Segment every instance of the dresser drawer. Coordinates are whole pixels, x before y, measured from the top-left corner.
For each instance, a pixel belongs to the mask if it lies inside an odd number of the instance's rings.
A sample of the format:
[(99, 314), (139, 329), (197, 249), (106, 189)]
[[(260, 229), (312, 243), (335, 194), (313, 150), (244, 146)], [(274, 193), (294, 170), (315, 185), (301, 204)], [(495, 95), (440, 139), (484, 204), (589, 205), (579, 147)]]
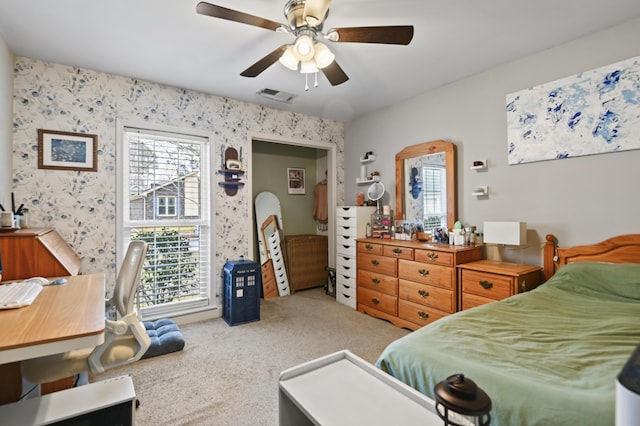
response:
[(356, 298), (356, 294), (350, 294), (343, 292), (338, 289), (336, 291), (336, 301), (345, 305), (353, 309), (357, 308)]
[(377, 255), (372, 255), (359, 252), (357, 255), (357, 261), (358, 269), (366, 270), (386, 275), (397, 276), (397, 259)]
[(364, 305), (392, 315), (397, 315), (397, 298), (383, 293), (366, 288), (358, 287), (357, 292), (357, 303)]
[(414, 260), (414, 249), (410, 248), (403, 247), (389, 246), (385, 245), (383, 249), (383, 256), (394, 257), (399, 259), (403, 259)]
[(496, 300), (490, 298), (479, 296), (469, 293), (463, 293), (462, 298), (462, 305), (461, 310), (465, 310), (488, 303), (495, 302)]
[(353, 276), (342, 274), (336, 272), (336, 283), (339, 284), (349, 287), (354, 287), (355, 289), (356, 283), (355, 271), (353, 271)]
[(454, 290), (456, 281), (454, 268), (446, 267), (433, 264), (426, 264), (418, 261), (398, 260), (398, 276), (400, 278), (424, 284), (432, 285), (453, 290)]
[(379, 244), (372, 243), (366, 242), (357, 242), (357, 252), (360, 253), (376, 254), (381, 255), (383, 254), (383, 245)]
[(369, 271), (362, 270), (358, 270), (357, 279), (358, 287), (364, 287), (394, 296), (398, 294), (398, 282), (397, 278)]
[(357, 223), (357, 220), (355, 216), (351, 217), (338, 216), (336, 219), (336, 226), (340, 228), (351, 228), (355, 231)]
[(336, 248), (338, 253), (349, 255), (355, 257), (356, 251), (356, 243), (354, 238), (341, 235), (336, 235)]
[(399, 300), (398, 305), (398, 317), (405, 320), (416, 324), (420, 326), (423, 326), (435, 321), (446, 316), (447, 314), (436, 309), (404, 300)]
[(449, 313), (455, 312), (456, 308), (456, 300), (454, 291), (437, 287), (400, 279), (399, 282), (399, 298), (419, 304), (436, 308)]
[(511, 296), (513, 277), (483, 272), (463, 269), (461, 274), (462, 284), (462, 293), (470, 293), (495, 300), (499, 300)]
[(348, 256), (347, 256), (340, 255), (336, 256), (336, 266), (340, 266), (343, 267), (348, 270), (354, 270), (356, 267), (356, 259), (357, 258)]
[(355, 278), (356, 276), (356, 268), (350, 268), (346, 266), (341, 264), (337, 264), (336, 267), (336, 276), (339, 277), (350, 277)]
[(337, 207), (337, 208), (336, 212), (338, 217), (356, 217), (357, 213), (357, 208), (353, 206), (345, 207), (347, 206), (343, 207)]
[(420, 250), (416, 249), (415, 252), (414, 259), (419, 262), (447, 266), (454, 266), (454, 255), (451, 253), (432, 250)]

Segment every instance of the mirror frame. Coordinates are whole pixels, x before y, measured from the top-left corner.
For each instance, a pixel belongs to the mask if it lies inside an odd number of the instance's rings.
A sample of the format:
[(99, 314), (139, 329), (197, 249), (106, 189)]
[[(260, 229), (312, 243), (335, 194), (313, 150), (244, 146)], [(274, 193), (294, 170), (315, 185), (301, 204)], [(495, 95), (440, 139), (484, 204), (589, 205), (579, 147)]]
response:
[(440, 140), (418, 144), (406, 147), (396, 154), (396, 212), (395, 216), (396, 220), (404, 220), (404, 203), (405, 189), (407, 186), (403, 180), (404, 174), (404, 160), (407, 159), (441, 152), (445, 152), (445, 157), (447, 197), (447, 225), (448, 229), (452, 229), (454, 224), (457, 219), (457, 189), (456, 177), (457, 173), (456, 166), (456, 148), (454, 143)]

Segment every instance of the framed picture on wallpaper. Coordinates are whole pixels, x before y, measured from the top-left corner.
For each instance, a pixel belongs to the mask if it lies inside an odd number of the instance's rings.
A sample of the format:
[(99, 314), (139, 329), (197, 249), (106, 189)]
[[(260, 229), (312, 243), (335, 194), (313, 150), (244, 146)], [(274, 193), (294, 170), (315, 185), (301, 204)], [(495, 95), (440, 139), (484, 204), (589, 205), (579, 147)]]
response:
[(305, 169), (299, 168), (287, 168), (288, 194), (305, 194)]
[(38, 169), (45, 169), (68, 170), (81, 171), (97, 171), (97, 164), (98, 142), (97, 135), (38, 129)]

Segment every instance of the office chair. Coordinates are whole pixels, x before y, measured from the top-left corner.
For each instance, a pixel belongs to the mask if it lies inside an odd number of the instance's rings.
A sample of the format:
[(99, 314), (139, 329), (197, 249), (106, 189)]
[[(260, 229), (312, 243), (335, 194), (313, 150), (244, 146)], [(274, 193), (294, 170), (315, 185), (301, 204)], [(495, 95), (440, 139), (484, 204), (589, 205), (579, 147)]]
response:
[(140, 241), (132, 241), (129, 246), (119, 273), (111, 302), (115, 308), (117, 315), (117, 319), (105, 319), (105, 341), (97, 347), (76, 350), (64, 353), (22, 361), (21, 366), (23, 377), (33, 384), (42, 384), (73, 376), (85, 372), (102, 373), (107, 369), (112, 368), (139, 360), (150, 346), (150, 339), (134, 308), (135, 295), (138, 289), (143, 265), (147, 249), (147, 243)]

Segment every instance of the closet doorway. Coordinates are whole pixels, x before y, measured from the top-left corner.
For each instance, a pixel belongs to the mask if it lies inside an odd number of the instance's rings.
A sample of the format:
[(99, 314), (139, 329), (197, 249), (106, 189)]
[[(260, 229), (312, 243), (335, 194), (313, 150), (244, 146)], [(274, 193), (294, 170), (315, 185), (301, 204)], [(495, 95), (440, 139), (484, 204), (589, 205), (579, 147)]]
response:
[[(314, 142), (275, 138), (271, 135), (250, 135), (249, 152), (250, 179), (247, 180), (251, 231), (247, 234), (252, 236), (249, 246), (251, 257), (258, 261), (260, 257), (257, 245), (257, 238), (254, 201), (257, 194), (266, 191), (276, 194), (281, 203), (284, 235), (312, 234), (328, 236), (328, 266), (335, 267), (335, 222), (336, 200), (336, 145), (320, 142)], [(326, 178), (328, 223), (321, 230), (313, 217), (316, 185)], [(299, 168), (305, 170), (305, 194), (288, 194), (288, 168)]]

